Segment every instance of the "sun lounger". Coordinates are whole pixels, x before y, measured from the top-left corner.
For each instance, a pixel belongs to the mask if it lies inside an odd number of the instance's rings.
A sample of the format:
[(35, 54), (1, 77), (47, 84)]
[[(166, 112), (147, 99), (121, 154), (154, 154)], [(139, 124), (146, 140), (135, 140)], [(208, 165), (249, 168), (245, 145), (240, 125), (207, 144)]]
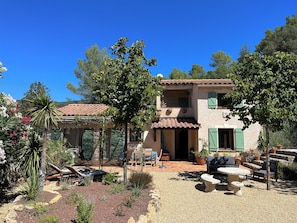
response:
[[(86, 177), (90, 177), (92, 181), (101, 181), (103, 176), (106, 175), (106, 172), (102, 170), (94, 170), (87, 168), (78, 168), (76, 169), (71, 166), (66, 166), (67, 169), (71, 171), (73, 178), (77, 180), (81, 183)], [(89, 170), (86, 170), (87, 169)]]

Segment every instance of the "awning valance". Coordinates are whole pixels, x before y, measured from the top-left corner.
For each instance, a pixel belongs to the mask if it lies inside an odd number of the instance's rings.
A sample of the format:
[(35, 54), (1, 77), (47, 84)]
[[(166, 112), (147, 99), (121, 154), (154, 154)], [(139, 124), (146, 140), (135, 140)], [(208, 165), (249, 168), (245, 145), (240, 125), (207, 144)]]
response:
[(201, 124), (198, 124), (194, 118), (162, 118), (157, 122), (153, 122), (151, 128), (154, 129), (193, 129), (199, 129), (200, 125)]

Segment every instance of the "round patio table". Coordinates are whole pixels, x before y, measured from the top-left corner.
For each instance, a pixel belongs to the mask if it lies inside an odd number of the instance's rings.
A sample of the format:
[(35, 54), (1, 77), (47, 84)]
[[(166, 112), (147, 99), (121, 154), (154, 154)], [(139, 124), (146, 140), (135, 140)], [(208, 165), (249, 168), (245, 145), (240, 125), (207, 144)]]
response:
[(240, 168), (238, 167), (220, 167), (216, 170), (219, 172), (223, 174), (227, 174), (228, 176), (228, 190), (233, 190), (233, 188), (231, 184), (231, 182), (236, 181), (240, 181), (240, 176), (246, 176), (251, 174), (249, 170)]

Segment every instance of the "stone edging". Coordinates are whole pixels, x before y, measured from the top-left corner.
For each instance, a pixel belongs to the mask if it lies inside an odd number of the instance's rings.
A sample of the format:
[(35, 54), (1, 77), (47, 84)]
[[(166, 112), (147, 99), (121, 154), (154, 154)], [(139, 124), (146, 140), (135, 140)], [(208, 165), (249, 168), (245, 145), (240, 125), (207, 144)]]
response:
[(152, 198), (149, 203), (147, 209), (147, 214), (145, 215), (140, 215), (138, 221), (134, 221), (136, 220), (132, 217), (131, 216), (127, 223), (148, 223), (152, 222), (155, 217), (156, 213), (160, 210), (161, 202), (160, 194), (158, 189), (154, 189), (150, 191), (150, 195)]
[[(21, 211), (25, 209), (32, 209), (33, 207), (29, 205), (20, 205), (16, 204), (19, 200), (23, 198), (23, 195), (18, 195), (20, 196), (17, 196), (8, 210), (8, 212), (5, 218), (4, 223), (17, 223), (17, 221), (15, 220), (17, 216), (16, 210)], [(54, 194), (56, 194), (56, 196), (51, 200), (48, 203), (44, 202), (43, 205), (46, 205), (55, 203), (61, 198), (61, 194), (59, 192), (51, 190), (43, 190)]]

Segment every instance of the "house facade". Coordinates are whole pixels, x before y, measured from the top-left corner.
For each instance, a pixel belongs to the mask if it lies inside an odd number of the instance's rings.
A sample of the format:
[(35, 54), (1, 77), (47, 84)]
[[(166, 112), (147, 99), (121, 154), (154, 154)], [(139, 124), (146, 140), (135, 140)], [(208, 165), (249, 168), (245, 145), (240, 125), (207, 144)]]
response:
[(257, 143), (259, 134), (262, 128), (259, 124), (254, 124), (242, 131), (243, 123), (234, 117), (227, 121), (225, 116), (230, 112), (226, 107), (227, 101), (222, 97), (227, 93), (232, 91), (233, 83), (231, 79), (190, 79), (182, 80), (177, 79), (173, 80), (162, 80), (161, 83), (164, 87), (163, 95), (157, 98), (156, 102), (158, 113), (158, 117), (152, 124), (147, 126), (147, 131), (144, 132), (143, 139), (143, 147), (150, 147), (157, 151), (164, 150), (169, 153), (171, 160), (185, 160), (189, 159), (191, 150), (200, 151), (203, 147), (207, 145), (208, 149), (213, 152), (236, 153), (248, 150), (252, 148), (257, 148)]

